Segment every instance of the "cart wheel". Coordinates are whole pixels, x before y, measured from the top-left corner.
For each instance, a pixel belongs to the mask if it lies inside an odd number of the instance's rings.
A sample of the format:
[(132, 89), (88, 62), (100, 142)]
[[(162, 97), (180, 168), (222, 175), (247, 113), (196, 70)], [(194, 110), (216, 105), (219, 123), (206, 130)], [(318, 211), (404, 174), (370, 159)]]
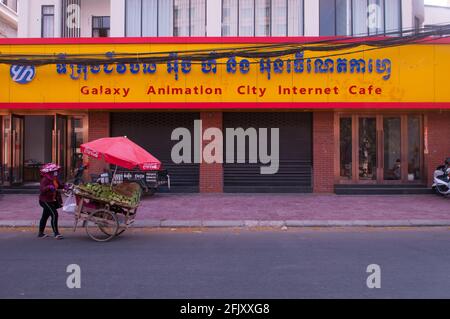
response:
[[(117, 237), (123, 233), (125, 232), (126, 228), (118, 226), (120, 227), (117, 230), (116, 234), (113, 236)], [(112, 235), (109, 229), (102, 227), (99, 226), (99, 229), (106, 235), (110, 235), (108, 236)]]
[(85, 228), (88, 235), (90, 237), (94, 240), (100, 242), (105, 242), (110, 240), (116, 236), (119, 229), (119, 225), (116, 215), (107, 210), (97, 210), (89, 215), (89, 218), (87, 219)]
[(113, 235), (113, 230), (110, 228), (106, 228), (99, 225), (98, 227), (103, 234), (109, 236), (117, 237), (123, 233), (126, 229), (119, 226), (115, 235)]
[(127, 226), (125, 224), (125, 220), (123, 215), (121, 214), (117, 214), (119, 215), (116, 215), (119, 225), (119, 227), (116, 236), (117, 237), (123, 233), (127, 230)]
[(122, 234), (126, 231), (126, 228), (123, 228), (121, 229), (117, 232), (116, 237), (117, 237)]

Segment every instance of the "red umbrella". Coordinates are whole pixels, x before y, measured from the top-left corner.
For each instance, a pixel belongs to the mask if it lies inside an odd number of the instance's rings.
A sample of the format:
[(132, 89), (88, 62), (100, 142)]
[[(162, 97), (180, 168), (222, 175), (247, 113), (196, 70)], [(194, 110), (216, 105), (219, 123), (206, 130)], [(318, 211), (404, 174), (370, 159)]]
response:
[(117, 137), (113, 138), (103, 138), (81, 145), (81, 152), (96, 159), (102, 159), (111, 164), (119, 166), (128, 169), (133, 169), (138, 168), (142, 170), (159, 170), (161, 167), (161, 162), (141, 147), (125, 137)]

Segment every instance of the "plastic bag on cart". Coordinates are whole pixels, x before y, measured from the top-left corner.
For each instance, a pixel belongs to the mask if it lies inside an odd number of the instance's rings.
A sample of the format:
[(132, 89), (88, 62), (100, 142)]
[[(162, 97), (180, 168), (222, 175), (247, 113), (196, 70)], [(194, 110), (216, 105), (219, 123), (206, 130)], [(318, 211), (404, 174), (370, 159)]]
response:
[(75, 195), (71, 194), (72, 195), (68, 196), (64, 202), (63, 207), (63, 212), (69, 214), (75, 214), (77, 205)]

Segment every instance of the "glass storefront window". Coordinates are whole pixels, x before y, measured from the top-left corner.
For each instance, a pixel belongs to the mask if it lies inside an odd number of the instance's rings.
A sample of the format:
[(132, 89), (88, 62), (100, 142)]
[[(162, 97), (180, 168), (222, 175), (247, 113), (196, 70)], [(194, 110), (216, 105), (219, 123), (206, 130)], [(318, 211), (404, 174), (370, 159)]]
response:
[(62, 177), (68, 177), (72, 173), (74, 168), (81, 164), (81, 145), (87, 141), (87, 119), (85, 115), (68, 116), (63, 114), (47, 115), (14, 115), (0, 116), (0, 141), (2, 142), (0, 152), (0, 183), (9, 186), (23, 184), (35, 184), (39, 182), (39, 167), (43, 164), (51, 161), (63, 166)]
[(3, 119), (3, 127), (4, 131), (3, 140), (3, 163), (4, 167), (3, 171), (4, 175), (4, 181), (10, 182), (11, 180), (10, 172), (9, 168), (11, 167), (11, 120), (10, 116), (5, 116)]
[(340, 121), (340, 176), (346, 178), (351, 179), (352, 177), (352, 134), (352, 118), (348, 117), (349, 118), (341, 118)]
[(377, 157), (376, 118), (364, 117), (359, 119), (359, 178), (362, 180), (376, 180), (377, 178), (376, 170), (377, 166)]
[(359, 115), (341, 114), (339, 118), (339, 141), (335, 151), (339, 153), (339, 171), (335, 172), (338, 179), (343, 182), (349, 181), (366, 183), (395, 184), (418, 182), (425, 182), (423, 172), (424, 158), (423, 160), (424, 143), (422, 115), (393, 114), (381, 115)]
[[(0, 185), (3, 185), (3, 147), (0, 147)], [(3, 145), (3, 120), (1, 115), (0, 118), (0, 145)]]
[(71, 173), (75, 169), (80, 166), (83, 156), (81, 152), (81, 145), (85, 142), (84, 139), (85, 129), (83, 124), (84, 120), (83, 117), (71, 117), (69, 120), (69, 149), (70, 169)]
[(2, 174), (2, 183), (10, 181), (10, 177), (9, 168), (11, 164), (10, 159), (11, 159), (11, 155), (10, 132), (10, 127), (11, 125), (9, 116), (4, 116), (2, 120), (2, 127), (3, 131), (2, 136), (2, 166), (1, 170)]
[(12, 170), (11, 182), (14, 184), (19, 184), (23, 182), (23, 172), (24, 150), (24, 121), (23, 117), (13, 116), (12, 121), (12, 129), (11, 133), (12, 137), (12, 148), (14, 151), (12, 154), (12, 160), (11, 164)]
[(401, 180), (401, 117), (388, 117), (383, 119), (384, 141), (384, 180)]
[(408, 119), (408, 181), (413, 181), (421, 179), (421, 162), (420, 158), (421, 150), (421, 136), (420, 117), (416, 116), (409, 116)]

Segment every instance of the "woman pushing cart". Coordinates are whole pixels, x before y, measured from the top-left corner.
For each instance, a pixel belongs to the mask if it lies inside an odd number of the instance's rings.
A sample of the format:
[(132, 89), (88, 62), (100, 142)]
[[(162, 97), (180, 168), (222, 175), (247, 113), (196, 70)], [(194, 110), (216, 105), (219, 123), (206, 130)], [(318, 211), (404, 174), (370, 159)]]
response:
[(81, 148), (82, 153), (93, 158), (104, 161), (110, 164), (115, 165), (115, 169), (111, 184), (105, 185), (89, 183), (84, 185), (73, 186), (73, 194), (69, 197), (68, 201), (72, 201), (75, 208), (75, 219), (74, 232), (77, 228), (79, 223), (81, 222), (87, 233), (93, 240), (100, 241), (108, 241), (120, 235), (134, 223), (142, 192), (140, 184), (134, 183), (125, 183), (114, 185), (115, 175), (119, 166), (129, 170), (138, 169), (146, 171), (153, 170), (160, 170), (162, 163), (145, 150), (125, 137), (117, 137), (115, 138), (104, 138), (82, 145)]

